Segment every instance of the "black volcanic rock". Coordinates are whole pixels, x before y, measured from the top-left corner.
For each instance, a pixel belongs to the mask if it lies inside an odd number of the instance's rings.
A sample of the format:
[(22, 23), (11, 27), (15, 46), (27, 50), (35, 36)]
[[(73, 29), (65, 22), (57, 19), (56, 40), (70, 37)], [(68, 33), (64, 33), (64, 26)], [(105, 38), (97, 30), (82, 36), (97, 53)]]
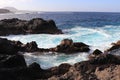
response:
[(55, 52), (59, 52), (59, 53), (63, 52), (67, 54), (75, 53), (80, 52), (89, 52), (90, 51), (89, 46), (81, 42), (74, 43), (73, 41), (69, 39), (65, 39), (61, 41), (60, 45), (56, 46), (58, 47), (46, 49), (42, 48), (38, 48), (38, 46), (36, 42), (34, 41), (24, 44), (22, 42), (18, 41), (14, 41), (8, 40), (4, 38), (0, 38), (0, 54), (4, 54), (11, 55), (18, 54), (20, 52), (50, 52), (48, 51)]
[(97, 49), (93, 52), (93, 53), (89, 55), (89, 59), (93, 59), (98, 57), (102, 55), (103, 53), (103, 52)]
[(49, 52), (50, 50), (49, 49), (45, 49), (39, 48), (38, 47), (37, 43), (34, 41), (24, 44), (19, 41), (14, 41), (8, 40), (5, 38), (0, 38), (0, 54), (7, 55), (14, 55), (19, 53), (20, 52)]
[(38, 50), (38, 46), (36, 42), (34, 41), (31, 42), (26, 44), (21, 45), (21, 50), (19, 51), (28, 52), (33, 52)]
[(56, 25), (54, 21), (52, 20), (44, 20), (40, 18), (36, 18), (28, 21), (24, 20), (16, 19), (18, 18), (15, 18), (11, 19), (5, 19), (0, 21), (0, 35), (7, 35), (14, 34), (12, 35), (25, 34), (42, 34), (40, 33), (49, 34), (62, 34), (62, 31), (56, 27)]
[(62, 53), (60, 52), (69, 54), (71, 53), (82, 52), (89, 52), (90, 50), (89, 46), (81, 42), (73, 42), (73, 40), (69, 39), (63, 39), (59, 45), (54, 48), (49, 49), (54, 52), (58, 52)]
[(24, 58), (23, 55), (0, 55), (0, 68), (9, 68), (22, 67), (26, 67), (26, 63)]
[(0, 54), (5, 54), (3, 55), (7, 54), (11, 55), (15, 54), (19, 51), (19, 47), (13, 43), (13, 42), (8, 40), (4, 38), (0, 38)]
[(107, 50), (108, 51), (110, 52), (111, 51), (115, 50), (120, 49), (120, 41), (119, 39), (116, 43), (112, 43), (112, 47)]

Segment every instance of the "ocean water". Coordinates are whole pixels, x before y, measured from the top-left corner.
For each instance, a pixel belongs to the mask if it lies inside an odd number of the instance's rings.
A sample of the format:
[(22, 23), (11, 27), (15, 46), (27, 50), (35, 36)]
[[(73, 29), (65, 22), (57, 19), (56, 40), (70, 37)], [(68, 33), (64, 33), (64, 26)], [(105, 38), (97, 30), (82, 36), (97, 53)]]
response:
[(65, 34), (55, 35), (47, 34), (43, 34), (25, 35), (19, 35), (1, 36), (7, 38), (11, 40), (19, 40), (24, 43), (35, 41), (37, 42), (39, 48), (49, 48), (54, 47), (59, 44), (62, 39), (66, 38), (73, 39), (74, 42), (83, 42), (89, 45), (90, 45), (91, 51), (88, 53), (78, 53), (70, 55), (67, 55), (63, 53), (54, 53), (56, 54), (49, 53), (45, 53), (41, 55), (40, 53), (36, 54), (30, 53), (26, 53), (25, 56), (26, 61), (28, 64), (28, 65), (34, 62), (36, 62), (40, 64), (42, 68), (46, 69), (51, 67), (60, 65), (62, 63), (68, 63), (73, 64), (77, 62), (83, 61), (89, 59), (86, 57), (96, 49), (99, 49), (104, 52), (104, 50), (109, 49), (107, 48), (111, 47), (111, 43), (120, 40), (120, 13), (107, 13), (81, 12), (44, 12), (46, 13), (42, 13), (20, 14), (14, 14), (0, 15), (0, 19), (11, 18), (17, 18), (24, 19), (28, 20), (34, 18), (43, 18), (47, 20), (48, 19), (53, 19), (60, 30), (61, 28), (62, 30)]

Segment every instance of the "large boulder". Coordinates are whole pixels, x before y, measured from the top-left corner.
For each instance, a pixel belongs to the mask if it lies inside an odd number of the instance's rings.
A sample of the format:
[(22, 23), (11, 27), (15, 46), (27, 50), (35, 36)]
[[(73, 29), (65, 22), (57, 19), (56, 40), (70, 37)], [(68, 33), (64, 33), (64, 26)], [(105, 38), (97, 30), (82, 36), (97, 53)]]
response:
[(22, 55), (0, 55), (0, 80), (34, 80), (38, 78), (41, 78), (40, 75), (42, 71), (41, 66), (40, 68), (39, 64), (35, 63), (31, 64), (32, 65), (27, 66), (24, 58)]
[(26, 44), (21, 45), (21, 51), (28, 52), (33, 52), (38, 50), (38, 46), (36, 42), (34, 41), (31, 42)]
[(70, 70), (68, 69), (72, 66), (70, 64), (64, 63), (58, 66), (59, 67), (54, 67), (50, 68), (51, 74), (54, 75), (60, 75), (65, 73)]
[(67, 53), (69, 54), (70, 53), (85, 52), (89, 52), (90, 51), (89, 46), (81, 42), (73, 42), (73, 40), (71, 39), (63, 39), (60, 44), (56, 47), (54, 48), (49, 49), (54, 52)]
[(26, 63), (24, 57), (21, 55), (0, 55), (0, 68), (9, 68), (22, 67), (26, 67)]
[(22, 67), (8, 68), (0, 68), (0, 80), (34, 80), (42, 78), (40, 77), (41, 73), (41, 69), (39, 65), (36, 63), (31, 64), (29, 67)]
[(16, 19), (18, 18), (15, 18), (11, 19), (5, 19), (0, 21), (0, 35), (7, 35), (14, 34), (12, 35), (23, 34), (38, 34), (42, 33), (49, 34), (62, 34), (62, 31), (56, 27), (56, 25), (54, 21), (52, 20), (44, 20), (40, 18), (36, 18), (28, 21), (24, 20)]
[(100, 57), (103, 53), (103, 52), (97, 49), (93, 52), (93, 53), (88, 56), (89, 59), (94, 59)]
[(12, 42), (6, 39), (2, 38), (0, 38), (0, 54), (11, 54), (9, 55), (15, 54), (19, 51), (19, 47), (14, 44), (14, 42)]

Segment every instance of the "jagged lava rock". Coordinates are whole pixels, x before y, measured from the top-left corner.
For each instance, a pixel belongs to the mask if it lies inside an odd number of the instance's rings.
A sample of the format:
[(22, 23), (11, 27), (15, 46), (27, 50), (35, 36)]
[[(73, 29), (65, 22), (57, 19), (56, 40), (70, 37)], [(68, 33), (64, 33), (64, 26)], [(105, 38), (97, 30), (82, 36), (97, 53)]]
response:
[(40, 33), (49, 34), (62, 34), (62, 31), (59, 29), (57, 27), (54, 21), (52, 20), (44, 20), (40, 18), (36, 18), (28, 21), (24, 20), (16, 19), (18, 18), (15, 18), (11, 19), (5, 19), (0, 21), (0, 35), (8, 35), (13, 34), (11, 35), (26, 34), (42, 34)]
[(73, 40), (71, 39), (63, 39), (60, 44), (55, 47), (56, 48), (51, 48), (50, 50), (54, 52), (67, 53), (67, 54), (81, 52), (89, 52), (90, 50), (89, 46), (81, 42), (73, 42)]
[(120, 41), (119, 39), (116, 43), (112, 43), (112, 47), (105, 51), (109, 51), (107, 52), (112, 51), (118, 49), (120, 49)]

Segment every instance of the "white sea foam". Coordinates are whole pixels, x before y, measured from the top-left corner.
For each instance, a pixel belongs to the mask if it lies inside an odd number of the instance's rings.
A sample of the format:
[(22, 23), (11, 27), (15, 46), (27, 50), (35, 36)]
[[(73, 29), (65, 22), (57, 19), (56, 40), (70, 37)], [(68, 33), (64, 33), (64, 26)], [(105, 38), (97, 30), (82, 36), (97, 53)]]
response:
[[(96, 49), (99, 49), (103, 51), (110, 47), (110, 44), (113, 42), (117, 42), (115, 41), (120, 40), (120, 26), (107, 26), (100, 28), (86, 28), (78, 26), (75, 27), (75, 28), (63, 30), (66, 34), (58, 35), (42, 34), (25, 35), (21, 35), (15, 36), (13, 35), (5, 37), (6, 38), (10, 39), (11, 40), (19, 40), (23, 42), (24, 43), (30, 42), (32, 41), (36, 41), (39, 47), (42, 48), (47, 48), (54, 47), (59, 44), (62, 39), (67, 38), (73, 39), (73, 41), (78, 42), (83, 42), (91, 46), (92, 51)], [(40, 64), (42, 68), (49, 68), (55, 66), (57, 66), (62, 63), (69, 63), (73, 64), (80, 61), (87, 60), (87, 55), (89, 54), (84, 53), (80, 53), (76, 55), (67, 55), (63, 54), (59, 55), (49, 55), (47, 54), (43, 55), (39, 55), (35, 56), (37, 55), (26, 54), (25, 57), (28, 64), (33, 63), (31, 62), (36, 62)]]
[(34, 62), (36, 62), (40, 64), (41, 66), (41, 68), (45, 69), (56, 66), (60, 65), (62, 63), (68, 63), (73, 64), (77, 62), (84, 61), (82, 60), (87, 60), (87, 55), (89, 54), (85, 53), (79, 53), (71, 55), (60, 54), (56, 54), (52, 55), (51, 53), (51, 55), (47, 54), (41, 55), (37, 56), (39, 55), (33, 55), (29, 53), (26, 53), (25, 56), (26, 61), (28, 64), (28, 65)]

